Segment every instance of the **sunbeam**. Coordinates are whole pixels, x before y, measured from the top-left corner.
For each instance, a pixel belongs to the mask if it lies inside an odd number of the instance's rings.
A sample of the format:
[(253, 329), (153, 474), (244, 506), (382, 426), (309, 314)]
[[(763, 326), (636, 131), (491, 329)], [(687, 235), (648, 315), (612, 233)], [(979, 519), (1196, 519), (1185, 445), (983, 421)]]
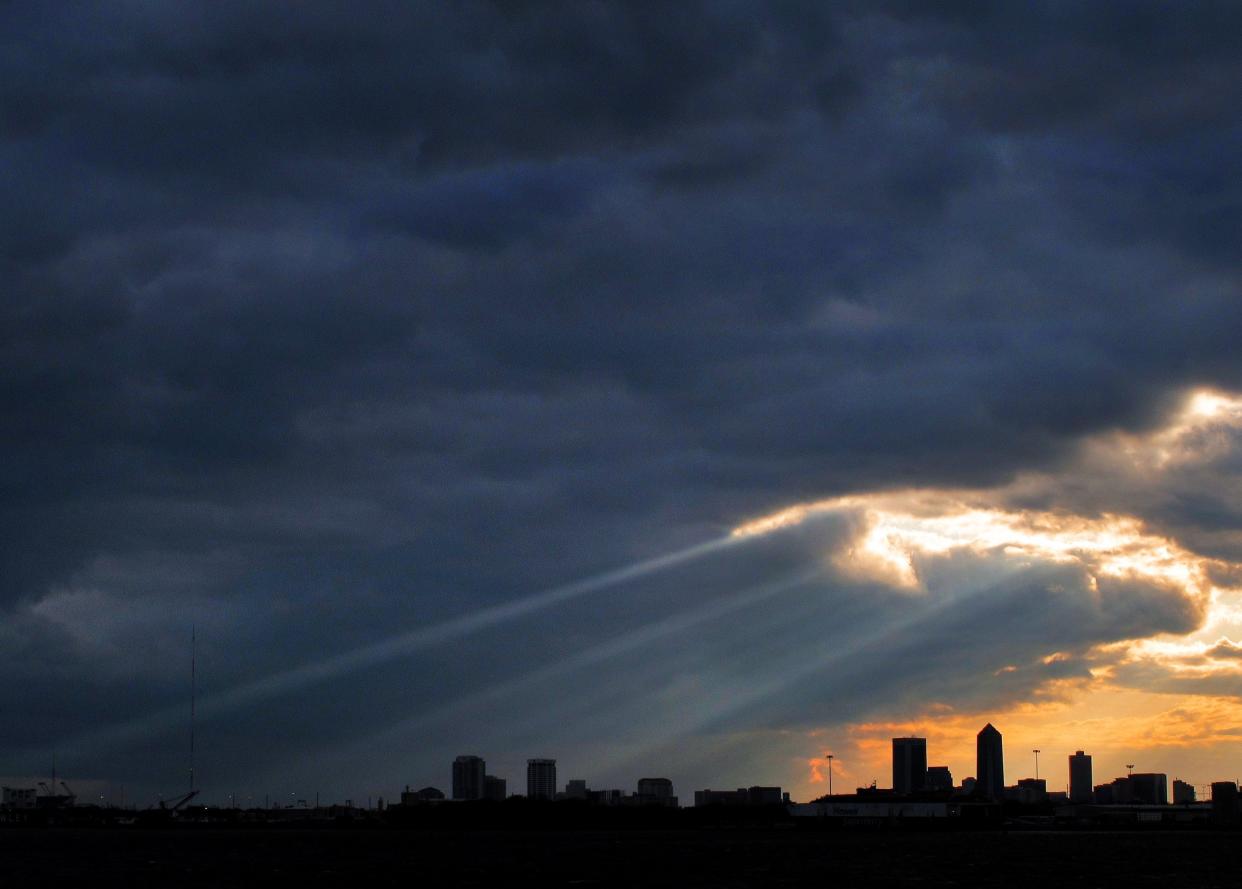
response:
[[(261, 700), (273, 698), (334, 678), (413, 654), (423, 649), (453, 641), (549, 608), (675, 567), (736, 545), (739, 538), (723, 537), (557, 587), (514, 601), (478, 610), (462, 616), (393, 636), (379, 642), (264, 677), (203, 698), (198, 702), (197, 712), (200, 719), (216, 717)], [(181, 726), (185, 719), (185, 707), (177, 706), (80, 736), (64, 745), (65, 750), (98, 750), (136, 738)]]

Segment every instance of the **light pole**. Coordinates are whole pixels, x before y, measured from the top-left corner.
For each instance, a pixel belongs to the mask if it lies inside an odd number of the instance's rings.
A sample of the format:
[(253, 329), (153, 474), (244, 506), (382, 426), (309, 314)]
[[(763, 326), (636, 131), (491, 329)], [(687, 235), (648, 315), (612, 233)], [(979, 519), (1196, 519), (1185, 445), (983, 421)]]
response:
[(1134, 767), (1134, 764), (1127, 764), (1126, 766), (1128, 770), (1128, 777), (1132, 776), (1132, 771)]
[(1035, 779), (1038, 780), (1039, 778), (1039, 759), (1040, 749), (1033, 749), (1032, 751), (1035, 757)]
[(829, 796), (833, 796), (833, 764), (834, 754), (827, 752), (826, 757), (828, 761), (829, 781)]

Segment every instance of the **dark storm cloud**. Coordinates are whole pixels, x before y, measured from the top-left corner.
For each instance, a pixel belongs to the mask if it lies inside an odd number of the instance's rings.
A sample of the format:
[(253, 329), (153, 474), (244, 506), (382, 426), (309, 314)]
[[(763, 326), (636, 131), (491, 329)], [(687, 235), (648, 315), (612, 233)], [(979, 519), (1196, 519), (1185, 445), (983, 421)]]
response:
[[(13, 750), (95, 726), (102, 709), (128, 719), (179, 695), (182, 627), (197, 619), (220, 687), (580, 576), (713, 537), (742, 519), (794, 501), (890, 486), (1001, 483), (1019, 469), (1060, 466), (1091, 433), (1152, 426), (1186, 384), (1237, 386), (1239, 208), (1236, 13), (1230, 4), (935, 5), (501, 3), (259, 6), (230, 3), (5, 5), (0, 15), (0, 379), (0, 596), (8, 709), (58, 700), (10, 729)], [(1090, 628), (1075, 645), (1188, 626), (1196, 615), (1174, 596), (1144, 589), (1103, 596), (1104, 625), (1053, 608), (1056, 619)], [(1151, 516), (1226, 553), (1238, 516), (1205, 476), (1172, 485)], [(558, 640), (591, 645), (595, 630), (627, 626), (631, 607), (618, 597), (584, 618), (551, 617), (539, 641), (514, 645), (512, 671)], [(434, 692), (381, 669), (366, 695), (332, 694), (321, 705), (383, 720)], [(483, 682), (497, 664), (466, 660), (461, 687)], [(262, 714), (238, 716), (239, 746), (261, 732)], [(1029, 662), (1050, 652), (1033, 637)]]

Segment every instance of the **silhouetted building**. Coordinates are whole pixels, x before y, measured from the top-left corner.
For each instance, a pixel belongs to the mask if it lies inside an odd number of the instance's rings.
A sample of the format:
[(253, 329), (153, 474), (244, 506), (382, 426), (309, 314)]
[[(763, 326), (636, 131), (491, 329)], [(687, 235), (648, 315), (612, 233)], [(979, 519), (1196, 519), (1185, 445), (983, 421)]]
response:
[(969, 795), (973, 794), (977, 786), (977, 779), (971, 775), (962, 780), (960, 788), (961, 793), (965, 795)]
[(695, 792), (695, 806), (718, 805), (744, 806), (749, 805), (773, 805), (782, 803), (783, 799), (781, 788), (776, 787), (753, 786), (749, 788), (740, 788), (734, 791), (725, 791), (703, 790)]
[(0, 805), (9, 810), (20, 810), (33, 809), (37, 807), (37, 788), (15, 788), (4, 786), (0, 791)]
[[(1093, 790), (1093, 802), (1097, 805), (1112, 805), (1118, 802), (1115, 798), (1116, 794), (1115, 781), (1108, 784), (1096, 785)], [(1129, 796), (1128, 785), (1125, 788), (1125, 795)], [(1126, 779), (1117, 779), (1123, 782)]]
[(624, 798), (623, 792), (619, 789), (611, 789), (607, 790), (587, 790), (587, 798), (593, 805), (612, 806), (616, 806), (621, 804)]
[(937, 791), (950, 791), (954, 788), (952, 775), (948, 766), (931, 766), (927, 768), (925, 784), (926, 789)]
[(1168, 805), (1168, 791), (1167, 776), (1162, 773), (1134, 773), (1127, 777), (1130, 785), (1132, 802), (1151, 805)]
[(470, 755), (462, 755), (455, 758), (452, 769), (452, 799), (457, 800), (477, 800), (484, 798), (486, 772), (484, 760), (478, 756)]
[(486, 775), (484, 782), (484, 798), (493, 801), (503, 801), (507, 795), (507, 783), (505, 779), (490, 775)]
[(1094, 803), (1102, 805), (1126, 805), (1131, 804), (1164, 805), (1168, 804), (1167, 785), (1167, 777), (1162, 773), (1134, 773), (1125, 777), (1119, 777), (1107, 785), (1100, 785), (1095, 788)]
[(1211, 789), (1212, 817), (1215, 822), (1221, 825), (1232, 826), (1242, 822), (1242, 808), (1240, 808), (1238, 785), (1233, 782), (1212, 782)]
[(1077, 750), (1075, 754), (1069, 757), (1069, 800), (1073, 803), (1089, 804), (1093, 801), (1092, 768), (1092, 757), (1081, 750)]
[(977, 777), (976, 791), (989, 799), (1002, 800), (1004, 793), (1004, 776), (1002, 734), (989, 722), (977, 735)]
[(641, 803), (677, 807), (677, 798), (674, 794), (673, 785), (670, 779), (664, 778), (641, 778), (637, 783), (637, 801)]
[(436, 802), (445, 800), (445, 796), (443, 792), (433, 787), (425, 787), (417, 791), (410, 791), (408, 785), (401, 794), (401, 805), (405, 806)]
[(748, 805), (775, 805), (783, 802), (783, 796), (780, 786), (751, 786), (746, 791)]
[(564, 793), (565, 799), (571, 799), (586, 800), (588, 796), (588, 788), (584, 779), (572, 779), (567, 782)]
[(527, 770), (527, 798), (536, 799), (550, 800), (555, 798), (556, 792), (556, 759), (528, 759)]
[(1173, 804), (1188, 804), (1196, 802), (1196, 796), (1194, 788), (1192, 784), (1175, 779), (1172, 784)]
[(896, 794), (906, 795), (923, 790), (925, 786), (927, 768), (926, 739), (914, 737), (892, 738), (892, 753), (893, 789)]
[(1037, 805), (1047, 802), (1046, 779), (1026, 778), (1019, 780), (1014, 787), (1006, 789), (1006, 799), (1018, 802), (1025, 805)]

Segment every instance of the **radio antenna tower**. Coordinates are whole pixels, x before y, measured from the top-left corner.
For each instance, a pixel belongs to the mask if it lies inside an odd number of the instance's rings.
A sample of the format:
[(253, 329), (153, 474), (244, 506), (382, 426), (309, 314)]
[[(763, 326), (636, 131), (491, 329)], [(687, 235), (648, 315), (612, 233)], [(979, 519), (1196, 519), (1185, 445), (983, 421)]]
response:
[(192, 623), (191, 642), (191, 690), (190, 713), (189, 756), (189, 791), (195, 791), (195, 763), (194, 759), (195, 749), (195, 718), (196, 696), (196, 628)]

